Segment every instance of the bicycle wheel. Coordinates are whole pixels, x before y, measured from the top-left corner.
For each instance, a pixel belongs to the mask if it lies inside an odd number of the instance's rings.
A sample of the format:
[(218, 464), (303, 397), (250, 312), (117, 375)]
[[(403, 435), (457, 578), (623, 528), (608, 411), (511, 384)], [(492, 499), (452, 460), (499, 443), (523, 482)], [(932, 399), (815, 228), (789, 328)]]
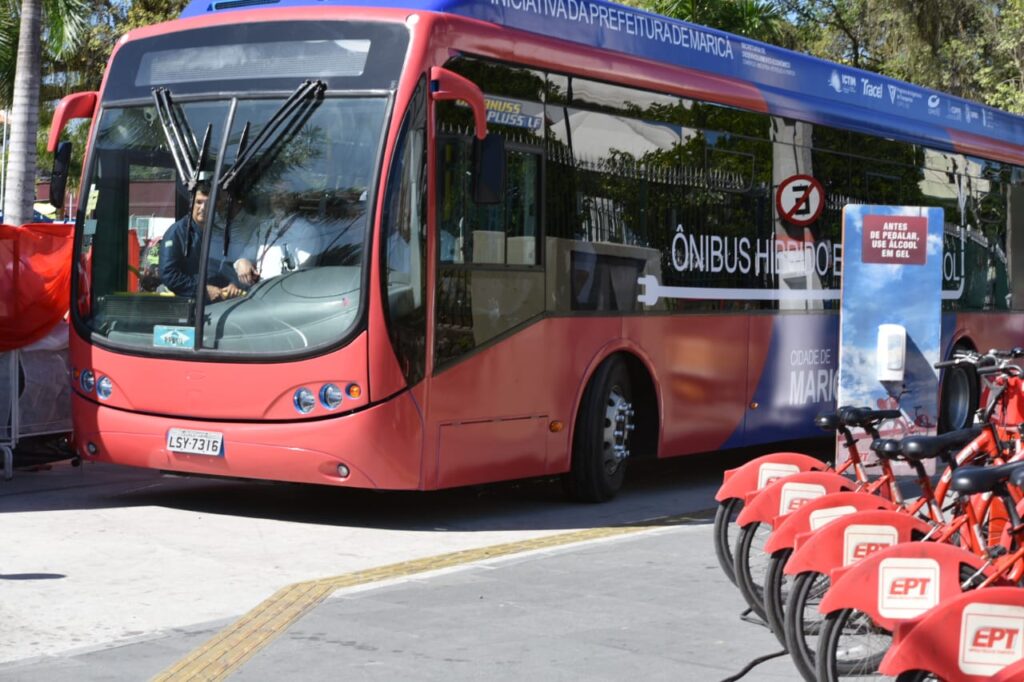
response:
[(768, 557), (764, 551), (764, 546), (772, 530), (768, 523), (754, 522), (742, 528), (737, 539), (734, 555), (734, 569), (737, 586), (751, 610), (761, 618), (767, 621), (763, 598), (764, 577), (767, 569)]
[(830, 580), (828, 575), (812, 571), (808, 571), (795, 576), (784, 613), (784, 631), (786, 639), (786, 646), (801, 676), (808, 682), (816, 682), (815, 662), (819, 638), (823, 624), (823, 617), (818, 610), (818, 605), (830, 586)]
[(738, 498), (730, 498), (719, 504), (714, 521), (714, 541), (716, 556), (721, 567), (731, 582), (736, 582), (733, 564), (733, 554), (732, 549), (735, 544), (739, 529), (735, 522), (743, 506), (743, 501)]
[(877, 675), (878, 667), (887, 650), (892, 646), (892, 633), (876, 625), (868, 615), (855, 609), (843, 609), (829, 614), (825, 617), (816, 658), (817, 678), (822, 682), (838, 682), (845, 679), (860, 679), (869, 675)]
[(792, 587), (793, 578), (784, 573), (785, 566), (793, 552), (792, 548), (785, 548), (774, 553), (770, 557), (766, 573), (763, 594), (768, 625), (780, 643), (785, 647), (786, 643), (784, 628), (784, 607)]

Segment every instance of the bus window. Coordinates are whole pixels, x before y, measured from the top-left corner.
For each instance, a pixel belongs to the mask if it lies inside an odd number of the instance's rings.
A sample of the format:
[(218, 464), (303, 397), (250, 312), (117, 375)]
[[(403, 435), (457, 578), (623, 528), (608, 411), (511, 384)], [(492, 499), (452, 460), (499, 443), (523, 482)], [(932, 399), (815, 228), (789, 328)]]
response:
[(442, 162), (439, 171), (440, 198), (439, 203), (439, 260), (443, 263), (463, 263), (481, 265), (536, 266), (539, 262), (537, 250), (539, 234), (540, 157), (538, 153), (508, 148), (507, 159), (505, 203), (496, 205), (476, 205), (471, 199), (469, 179), (470, 169), (470, 146), (466, 138), (450, 138), (442, 141), (439, 156)]
[(425, 219), (426, 203), (426, 134), (425, 81), (421, 80), (410, 106), (399, 137), (388, 183), (384, 203), (382, 243), (386, 245), (382, 250), (385, 277), (386, 305), (391, 342), (407, 383), (412, 386), (425, 376), (426, 319), (425, 315), (426, 263)]
[(435, 358), (440, 365), (464, 355), (543, 312), (544, 273), (537, 267), (542, 261), (538, 249), (540, 237), (540, 178), (541, 156), (537, 151), (514, 145), (506, 146), (507, 165), (505, 203), (493, 206), (476, 205), (472, 200), (469, 170), (472, 145), (468, 136), (445, 135), (438, 140), (438, 238), (440, 267), (438, 271)]

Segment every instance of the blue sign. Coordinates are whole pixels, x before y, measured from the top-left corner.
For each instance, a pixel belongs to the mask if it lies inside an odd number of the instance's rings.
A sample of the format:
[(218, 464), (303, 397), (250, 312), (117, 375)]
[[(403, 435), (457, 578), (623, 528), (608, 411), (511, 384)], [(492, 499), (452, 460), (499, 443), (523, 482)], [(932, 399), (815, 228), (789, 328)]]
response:
[[(902, 417), (881, 423), (881, 436), (898, 438), (908, 435), (934, 435), (938, 417), (938, 372), (933, 365), (940, 360), (943, 235), (943, 209), (935, 208), (847, 205), (843, 215), (844, 247), (841, 301), (838, 404), (900, 411)], [(837, 444), (837, 458), (845, 457), (845, 447)], [(866, 456), (868, 438), (857, 443)]]

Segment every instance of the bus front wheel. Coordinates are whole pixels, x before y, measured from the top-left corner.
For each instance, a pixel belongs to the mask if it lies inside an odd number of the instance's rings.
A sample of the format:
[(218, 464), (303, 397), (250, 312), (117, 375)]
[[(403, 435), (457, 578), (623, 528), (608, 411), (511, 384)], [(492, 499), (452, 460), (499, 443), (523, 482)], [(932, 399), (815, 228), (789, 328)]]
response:
[(589, 502), (602, 502), (611, 499), (621, 488), (629, 455), (629, 438), (635, 426), (632, 389), (626, 364), (622, 358), (614, 356), (601, 365), (586, 388), (576, 420), (572, 448), (572, 465), (564, 480), (569, 495), (575, 500)]

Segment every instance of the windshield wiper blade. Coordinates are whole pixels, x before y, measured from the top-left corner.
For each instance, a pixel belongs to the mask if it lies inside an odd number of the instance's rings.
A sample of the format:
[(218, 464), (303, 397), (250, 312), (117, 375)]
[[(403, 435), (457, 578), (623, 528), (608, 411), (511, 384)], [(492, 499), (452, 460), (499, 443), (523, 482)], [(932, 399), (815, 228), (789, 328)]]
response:
[(179, 176), (183, 183), (187, 183), (193, 173), (194, 166), (185, 142), (186, 134), (182, 129), (179, 121), (174, 114), (169, 92), (164, 88), (154, 88), (152, 94), (156, 111)]
[[(239, 138), (237, 155), (232, 167), (219, 178), (219, 187), (229, 196), (229, 205), (233, 207), (238, 197), (238, 182), (252, 175), (257, 168), (264, 166), (276, 156), (276, 151), (292, 137), (309, 118), (322, 101), (327, 84), (320, 80), (306, 80), (297, 87), (266, 123), (250, 145), (248, 141), (251, 127), (249, 120), (245, 123)], [(230, 244), (230, 231), (233, 209), (229, 208), (224, 226), (223, 245), (223, 255), (227, 257)]]
[(183, 113), (173, 107), (169, 90), (162, 88), (154, 88), (153, 93), (155, 107), (171, 154), (179, 175), (190, 196), (188, 216), (189, 217), (184, 251), (185, 256), (189, 255), (192, 238), (192, 215), (194, 211), (196, 196), (202, 171), (207, 161), (213, 124), (208, 124), (201, 145), (197, 147), (194, 134)]
[(230, 193), (234, 184), (245, 175), (274, 148), (279, 146), (285, 136), (301, 127), (321, 102), (327, 85), (321, 80), (306, 80), (296, 89), (266, 123), (251, 144), (247, 144), (249, 127), (248, 122), (243, 130), (239, 145), (239, 150), (233, 165), (222, 177), (219, 182), (222, 189)]

